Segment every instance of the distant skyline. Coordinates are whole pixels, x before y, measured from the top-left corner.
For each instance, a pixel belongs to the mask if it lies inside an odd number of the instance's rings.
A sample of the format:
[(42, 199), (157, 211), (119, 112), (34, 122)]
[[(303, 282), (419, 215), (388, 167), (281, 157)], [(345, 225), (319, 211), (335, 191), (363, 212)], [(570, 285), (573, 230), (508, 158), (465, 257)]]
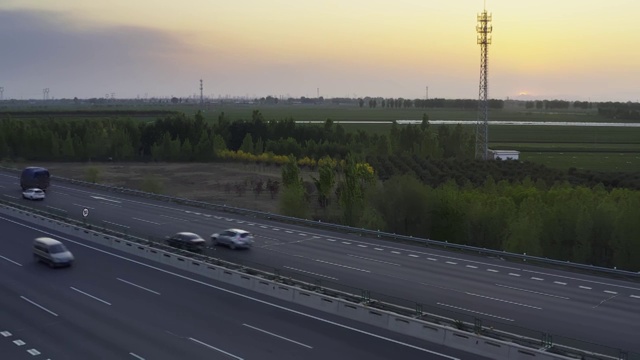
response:
[[(49, 88), (49, 98), (101, 98), (114, 93), (116, 98), (200, 96), (199, 81), (203, 79), (205, 95), (209, 97), (317, 96), (317, 88), (323, 97), (384, 97), (425, 98), (427, 85), (430, 98), (478, 98), (480, 49), (476, 42), (476, 17), (483, 9), (483, 0), (438, 1), (398, 0), (391, 3), (378, 0), (315, 0), (295, 1), (291, 0), (216, 2), (201, 0), (170, 1), (130, 0), (93, 1), (61, 0), (46, 2), (39, 0), (3, 0), (0, 4), (0, 82), (4, 99), (43, 99), (43, 89)], [(620, 0), (608, 2), (586, 0), (536, 1), (488, 0), (485, 7), (493, 17), (493, 42), (489, 49), (489, 97), (496, 99), (550, 99), (604, 101), (640, 101), (640, 25), (635, 18), (640, 12), (640, 0)]]

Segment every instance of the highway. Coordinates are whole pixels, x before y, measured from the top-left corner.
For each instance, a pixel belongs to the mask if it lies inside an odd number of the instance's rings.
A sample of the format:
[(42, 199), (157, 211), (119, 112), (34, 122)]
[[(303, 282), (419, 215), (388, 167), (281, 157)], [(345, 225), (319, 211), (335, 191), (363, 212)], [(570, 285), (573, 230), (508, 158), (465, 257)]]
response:
[[(0, 249), (0, 351), (2, 358), (25, 359), (38, 355), (52, 360), (71, 359), (323, 359), (331, 358), (358, 359), (386, 359), (397, 357), (404, 359), (483, 359), (479, 357), (333, 316), (231, 286), (226, 286), (201, 277), (96, 245), (81, 238), (66, 236), (2, 215), (0, 225), (3, 236)], [(39, 236), (50, 236), (63, 241), (76, 257), (76, 263), (70, 268), (52, 269), (34, 260), (31, 252), (32, 240)]]
[[(252, 231), (256, 240), (255, 247), (247, 251), (234, 251), (219, 247), (207, 251), (212, 256), (264, 269), (279, 269), (281, 274), (326, 285), (359, 294), (361, 289), (370, 290), (372, 298), (391, 301), (413, 309), (415, 302), (422, 304), (424, 311), (472, 322), (474, 317), (482, 318), (483, 325), (539, 337), (541, 331), (553, 334), (555, 342), (575, 344), (565, 338), (579, 339), (628, 351), (640, 352), (640, 346), (634, 334), (640, 333), (640, 284), (629, 281), (611, 279), (546, 268), (510, 263), (498, 259), (455, 253), (355, 236), (178, 205), (112, 192), (104, 192), (54, 181), (45, 201), (33, 202), (21, 199), (17, 173), (0, 173), (0, 194), (4, 199), (50, 211), (63, 210), (80, 220), (83, 208), (89, 210), (87, 221), (106, 225), (114, 229), (127, 229), (131, 233), (163, 237), (179, 231), (194, 231), (207, 239), (211, 233), (233, 227)], [(523, 328), (538, 330), (524, 332)]]

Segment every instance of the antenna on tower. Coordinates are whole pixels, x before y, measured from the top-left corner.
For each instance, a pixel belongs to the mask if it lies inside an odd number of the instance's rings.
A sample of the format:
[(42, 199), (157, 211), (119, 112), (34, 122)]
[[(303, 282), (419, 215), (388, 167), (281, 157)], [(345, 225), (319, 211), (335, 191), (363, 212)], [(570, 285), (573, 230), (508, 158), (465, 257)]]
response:
[(488, 47), (491, 43), (492, 24), (491, 26), (492, 15), (486, 12), (486, 0), (485, 1), (485, 8), (482, 13), (477, 15), (477, 42), (481, 47), (480, 79), (479, 84), (478, 114), (476, 126), (476, 135), (475, 158), (478, 159), (487, 160), (488, 156), (488, 115), (489, 110), (488, 99)]
[(204, 104), (203, 95), (203, 81), (204, 80), (200, 79), (200, 102), (201, 108)]

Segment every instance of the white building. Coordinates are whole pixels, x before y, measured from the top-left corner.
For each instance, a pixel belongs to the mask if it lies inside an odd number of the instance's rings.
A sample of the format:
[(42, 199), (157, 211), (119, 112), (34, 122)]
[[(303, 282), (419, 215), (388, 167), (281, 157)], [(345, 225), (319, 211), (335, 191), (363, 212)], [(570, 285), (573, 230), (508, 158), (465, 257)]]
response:
[(496, 159), (505, 160), (519, 160), (519, 151), (513, 150), (493, 150), (489, 149), (488, 151), (489, 155), (489, 159), (498, 160)]

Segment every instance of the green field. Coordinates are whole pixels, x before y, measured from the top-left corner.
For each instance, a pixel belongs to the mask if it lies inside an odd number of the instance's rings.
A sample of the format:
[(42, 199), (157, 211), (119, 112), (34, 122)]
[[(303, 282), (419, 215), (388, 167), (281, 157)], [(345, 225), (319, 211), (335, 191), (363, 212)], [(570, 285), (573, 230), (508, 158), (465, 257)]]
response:
[(632, 153), (590, 153), (586, 152), (576, 153), (550, 152), (537, 153), (533, 152), (523, 152), (521, 155), (521, 160), (542, 163), (551, 168), (566, 169), (573, 167), (579, 170), (587, 170), (609, 172), (640, 172), (640, 152)]

